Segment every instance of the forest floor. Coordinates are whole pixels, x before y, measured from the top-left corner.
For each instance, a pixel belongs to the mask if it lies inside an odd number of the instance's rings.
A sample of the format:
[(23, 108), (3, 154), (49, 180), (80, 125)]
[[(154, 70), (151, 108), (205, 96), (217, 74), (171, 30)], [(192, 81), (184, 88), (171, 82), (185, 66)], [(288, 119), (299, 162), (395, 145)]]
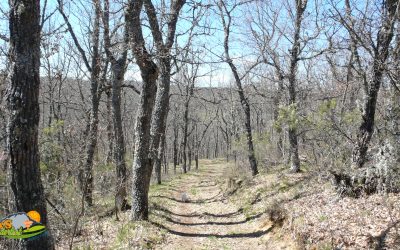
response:
[[(400, 249), (400, 239), (398, 229), (400, 218), (400, 196), (392, 194), (388, 195), (375, 195), (355, 199), (338, 197), (329, 182), (329, 178), (321, 174), (321, 170), (308, 171), (305, 167), (301, 174), (290, 174), (282, 165), (267, 169), (261, 169), (261, 174), (254, 178), (248, 177), (246, 173), (221, 159), (200, 161), (200, 169), (176, 176), (160, 185), (152, 185), (150, 192), (150, 215), (149, 222), (129, 222), (129, 210), (121, 214), (122, 220), (117, 223), (115, 216), (99, 219), (95, 216), (85, 218), (84, 226), (74, 241), (74, 246), (79, 249), (262, 249)], [(65, 249), (67, 242), (60, 242), (58, 249)]]

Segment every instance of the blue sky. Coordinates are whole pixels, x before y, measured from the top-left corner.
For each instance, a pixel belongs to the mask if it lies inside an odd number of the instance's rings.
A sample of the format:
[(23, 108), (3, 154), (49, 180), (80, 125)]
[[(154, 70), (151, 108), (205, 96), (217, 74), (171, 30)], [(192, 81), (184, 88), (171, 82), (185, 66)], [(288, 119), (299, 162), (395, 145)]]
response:
[[(255, 18), (254, 5), (263, 3), (270, 7), (273, 11), (279, 12), (278, 24), (277, 25), (289, 38), (281, 37), (277, 50), (282, 56), (287, 55), (291, 45), (290, 41), (293, 28), (293, 24), (290, 14), (290, 5), (295, 1), (287, 0), (260, 0), (242, 7), (233, 12), (233, 22), (231, 38), (231, 57), (239, 59), (235, 61), (241, 70), (243, 64), (249, 64), (256, 59), (257, 52), (254, 47), (254, 43), (249, 32), (249, 28), (251, 21)], [(196, 37), (193, 42), (197, 49), (202, 51), (198, 59), (206, 64), (201, 67), (200, 74), (205, 74), (213, 70), (211, 79), (207, 77), (199, 79), (198, 86), (207, 86), (211, 82), (213, 86), (226, 85), (231, 79), (231, 73), (226, 64), (227, 63), (216, 63), (222, 60), (218, 57), (223, 55), (222, 43), (224, 39), (221, 22), (217, 8), (215, 6), (205, 14), (200, 23), (210, 27), (210, 34), (205, 36)], [(89, 55), (90, 48), (90, 26), (92, 21), (90, 17), (91, 11), (91, 0), (65, 0), (65, 10), (69, 15), (70, 21), (82, 45)], [(343, 0), (309, 0), (303, 30), (303, 35), (312, 34), (315, 29), (314, 17), (316, 16), (316, 5), (320, 9), (319, 18), (322, 18), (323, 11), (328, 9), (330, 4), (334, 2), (339, 9), (343, 8)], [(62, 33), (56, 37), (52, 37), (50, 43), (55, 47), (61, 44), (60, 51), (64, 53), (72, 52), (68, 44), (72, 44), (70, 35), (66, 33)], [(188, 30), (192, 24), (190, 18), (191, 10), (188, 4), (182, 9), (182, 16), (178, 24), (177, 33), (181, 33)], [(64, 22), (57, 11), (44, 28), (44, 33), (49, 25), (57, 27)], [(135, 66), (131, 65), (130, 70), (127, 74), (127, 78), (140, 78), (140, 74)], [(365, 5), (365, 1), (355, 0), (353, 5), (360, 10), (353, 13), (357, 15), (363, 12)], [(314, 46), (319, 49), (327, 46), (322, 33), (320, 37), (314, 41)], [(50, 13), (54, 11), (57, 6), (57, 0), (48, 0), (46, 13)], [(0, 20), (0, 34), (8, 34), (8, 24), (6, 20)], [(111, 9), (115, 11), (122, 8), (121, 0), (111, 0)], [(181, 36), (177, 44), (183, 46), (186, 42), (188, 36)], [(144, 33), (151, 45), (151, 36), (149, 30), (144, 27)], [(8, 10), (7, 1), (1, 1), (0, 6), (2, 10)], [(60, 56), (54, 55), (49, 59), (55, 63), (60, 60)], [(117, 17), (111, 26), (121, 22), (121, 14), (117, 14)], [(202, 4), (214, 4), (214, 1), (201, 1)], [(202, 32), (201, 28), (197, 28), (195, 32)], [(0, 46), (5, 45), (5, 42), (0, 42)], [(305, 70), (301, 65), (299, 71)], [(327, 30), (333, 27), (323, 27)], [(44, 0), (41, 0), (41, 4), (44, 5)]]

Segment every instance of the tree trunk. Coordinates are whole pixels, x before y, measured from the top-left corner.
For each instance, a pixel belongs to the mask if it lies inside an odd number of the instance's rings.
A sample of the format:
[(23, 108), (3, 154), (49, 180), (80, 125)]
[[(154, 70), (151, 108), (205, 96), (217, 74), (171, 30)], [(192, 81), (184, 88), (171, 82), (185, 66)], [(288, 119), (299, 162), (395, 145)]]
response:
[(112, 78), (111, 82), (112, 86), (111, 97), (111, 105), (115, 140), (114, 159), (116, 170), (116, 188), (115, 192), (116, 216), (119, 209), (126, 209), (128, 204), (127, 203), (127, 172), (125, 160), (125, 155), (126, 149), (125, 140), (122, 122), (121, 99), (122, 83), (123, 85), (126, 69), (129, 39), (128, 27), (125, 26), (123, 45), (123, 50), (121, 56), (117, 59), (110, 50), (111, 44), (109, 25), (109, 0), (104, 0), (104, 7), (103, 21), (104, 25), (104, 37), (106, 54), (111, 64)]
[(187, 146), (188, 128), (188, 124), (189, 104), (190, 100), (188, 96), (186, 96), (187, 99), (184, 106), (185, 110), (184, 111), (184, 128), (183, 133), (182, 152), (183, 160), (182, 169), (183, 173), (186, 173), (187, 171)]
[(151, 131), (152, 138), (150, 147), (153, 161), (155, 164), (155, 172), (158, 185), (161, 184), (161, 168), (162, 158), (163, 152), (159, 151), (164, 149), (163, 140), (165, 136), (166, 130), (166, 121), (168, 116), (169, 108), (170, 77), (171, 66), (170, 65), (170, 57), (160, 59), (161, 74), (161, 78), (158, 85), (153, 116)]
[[(41, 223), (48, 226), (48, 221), (45, 196), (41, 179), (38, 139), (39, 112), (40, 60), (40, 5), (39, 1), (34, 1), (10, 0), (9, 24), (10, 32), (10, 58), (12, 65), (11, 79), (8, 86), (7, 93), (7, 108), (9, 116), (7, 128), (8, 150), (9, 159), (8, 166), (11, 177), (11, 181), (10, 185), (13, 193), (16, 211), (21, 212), (27, 212), (35, 209), (41, 216)], [(54, 244), (51, 236), (49, 234), (36, 239), (26, 241), (22, 241), (22, 249), (54, 249)]]
[(154, 63), (148, 68), (141, 69), (141, 73), (143, 81), (143, 85), (140, 100), (136, 124), (135, 135), (135, 156), (133, 161), (132, 180), (132, 220), (148, 220), (148, 194), (152, 169), (152, 160), (149, 156), (150, 150), (150, 143), (151, 135), (150, 137), (151, 116), (155, 98), (157, 73), (157, 67)]
[[(171, 1), (170, 8), (166, 22), (168, 29), (165, 41), (162, 36), (162, 27), (160, 30), (160, 23), (163, 24), (163, 16), (159, 22), (156, 10), (151, 0), (145, 0), (144, 5), (148, 18), (151, 32), (153, 36), (154, 42), (159, 58), (159, 67), (161, 71), (161, 78), (159, 82), (152, 122), (151, 133), (151, 140), (150, 147), (152, 158), (159, 164), (156, 169), (159, 173), (160, 177), (159, 181), (161, 182), (161, 168), (161, 160), (158, 156), (160, 155), (159, 149), (164, 147), (160, 147), (160, 139), (165, 134), (166, 126), (166, 121), (169, 109), (169, 94), (170, 86), (171, 64), (171, 49), (175, 40), (176, 25), (180, 11), (186, 1), (184, 0)], [(165, 5), (163, 5), (161, 12), (166, 12)]]
[(106, 159), (106, 163), (109, 164), (113, 163), (112, 162), (113, 152), (114, 145), (113, 147), (114, 142), (113, 127), (112, 125), (113, 121), (113, 117), (111, 105), (111, 93), (110, 91), (106, 91), (107, 101), (106, 100), (107, 116), (107, 125), (106, 129), (107, 131), (108, 147)]
[(100, 4), (98, 1), (94, 1), (95, 11), (96, 12), (93, 26), (93, 30), (92, 37), (93, 47), (91, 67), (91, 80), (90, 78), (91, 85), (90, 89), (91, 95), (91, 104), (90, 117), (89, 132), (87, 140), (86, 149), (86, 161), (83, 168), (83, 178), (81, 184), (82, 189), (84, 194), (85, 200), (89, 206), (93, 206), (93, 164), (95, 151), (97, 146), (98, 124), (99, 121), (98, 116), (100, 96), (99, 86), (100, 66), (99, 38), (100, 36), (100, 11), (101, 13)]
[(189, 143), (188, 148), (188, 168), (189, 172), (191, 170), (192, 156), (192, 148)]
[(394, 0), (388, 0), (384, 2), (387, 9), (387, 16), (383, 18), (383, 22), (377, 38), (377, 46), (374, 52), (374, 56), (372, 74), (372, 78), (370, 82), (366, 100), (365, 99), (364, 108), (362, 116), (362, 121), (357, 134), (357, 141), (353, 151), (353, 155), (352, 162), (353, 168), (362, 168), (365, 162), (370, 141), (374, 131), (376, 106), (379, 90), (381, 85), (386, 63), (389, 53), (390, 44), (394, 35), (393, 32), (395, 20), (394, 16), (396, 12), (398, 1)]
[[(288, 79), (289, 83), (288, 89), (289, 93), (289, 105), (295, 109), (295, 119), (297, 119), (297, 114), (296, 91), (296, 78), (299, 58), (300, 50), (300, 36), (301, 26), (303, 15), (307, 5), (307, 0), (296, 0), (296, 8), (295, 31), (293, 41), (293, 45), (290, 51), (290, 66)], [(300, 171), (300, 163), (298, 151), (298, 138), (296, 124), (294, 124), (294, 121), (289, 121), (289, 131), (288, 129), (289, 137), (290, 150), (291, 169), (290, 167), (291, 172), (296, 173)]]
[(148, 194), (152, 169), (152, 161), (150, 155), (150, 147), (151, 133), (150, 135), (151, 120), (157, 88), (156, 81), (158, 77), (158, 69), (156, 65), (152, 60), (145, 46), (140, 19), (140, 14), (143, 7), (143, 1), (129, 1), (125, 17), (130, 36), (132, 39), (132, 49), (137, 63), (140, 69), (143, 84), (142, 87), (135, 128), (135, 150), (132, 171), (132, 220), (148, 220)]
[(117, 179), (116, 188), (116, 200), (121, 200), (123, 205), (121, 207), (127, 204), (127, 194), (126, 190), (127, 180), (127, 171), (125, 161), (125, 142), (122, 123), (121, 100), (121, 86), (123, 82), (124, 78), (126, 61), (126, 54), (124, 54), (118, 61), (117, 59), (117, 64), (113, 64), (112, 67), (113, 76), (112, 83), (112, 103), (114, 134), (115, 140), (114, 159), (116, 167), (116, 175)]
[[(175, 125), (177, 124), (174, 124), (174, 132), (173, 149), (173, 158), (174, 170), (174, 174), (176, 174), (176, 168), (178, 164), (178, 139), (179, 133), (178, 126)], [(173, 121), (175, 122), (175, 120)]]
[(218, 149), (219, 143), (219, 136), (218, 129), (216, 130), (215, 141), (214, 154), (214, 158), (218, 158), (219, 156), (219, 149), (218, 151), (219, 147)]
[[(274, 107), (273, 114), (274, 122), (276, 122), (278, 121), (279, 113), (279, 105), (281, 101), (283, 89), (283, 80), (284, 80), (283, 76), (279, 75), (278, 90), (276, 94), (273, 99)], [(278, 159), (282, 159), (283, 155), (283, 148), (282, 131), (278, 131), (275, 129), (277, 135), (276, 149), (277, 157)]]
[(199, 168), (199, 152), (197, 149), (195, 156), (195, 169), (198, 170)]
[(155, 161), (155, 170), (156, 180), (157, 184), (161, 184), (162, 180), (161, 170), (162, 168), (162, 163), (164, 155), (165, 141), (165, 134), (164, 134), (161, 139), (160, 143), (158, 144), (160, 145), (158, 150), (157, 152), (157, 156), (155, 159), (153, 158)]
[(238, 71), (230, 56), (229, 49), (229, 39), (231, 30), (232, 19), (231, 12), (225, 8), (225, 11), (223, 10), (224, 6), (226, 7), (225, 3), (221, 0), (220, 3), (221, 3), (218, 7), (220, 11), (221, 20), (223, 24), (224, 32), (224, 47), (225, 59), (231, 70), (234, 77), (236, 86), (240, 101), (245, 117), (245, 121), (244, 121), (248, 150), (248, 158), (252, 175), (254, 176), (258, 174), (258, 169), (254, 149), (252, 135), (250, 106), (248, 100), (245, 95), (242, 85), (242, 80), (239, 75)]

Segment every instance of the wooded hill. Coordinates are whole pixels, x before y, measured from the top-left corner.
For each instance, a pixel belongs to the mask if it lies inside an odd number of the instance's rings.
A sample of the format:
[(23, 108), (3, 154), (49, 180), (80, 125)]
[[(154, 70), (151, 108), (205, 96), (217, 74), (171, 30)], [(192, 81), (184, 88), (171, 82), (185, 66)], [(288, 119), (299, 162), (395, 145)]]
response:
[[(38, 241), (1, 241), (5, 248), (50, 249), (57, 247), (72, 249), (77, 241), (85, 241), (84, 234), (93, 218), (109, 222), (114, 218), (132, 222), (149, 221), (169, 233), (165, 238), (180, 242), (185, 237), (194, 238), (199, 234), (172, 230), (164, 222), (178, 219), (170, 215), (162, 222), (152, 221), (152, 213), (161, 205), (168, 205), (165, 209), (175, 209), (154, 196), (162, 196), (157, 188), (166, 193), (163, 198), (178, 203), (178, 209), (195, 210), (198, 203), (203, 215), (209, 213), (204, 201), (213, 200), (230, 211), (221, 211), (213, 217), (234, 213), (228, 209), (235, 207), (244, 224), (265, 219), (274, 225), (260, 235), (228, 233), (219, 236), (213, 232), (199, 236), (224, 238), (256, 237), (264, 248), (267, 234), (281, 228), (294, 233), (291, 238), (310, 236), (314, 241), (331, 241), (330, 248), (385, 247), (385, 235), (391, 234), (389, 247), (395, 246), (398, 212), (385, 212), (385, 223), (370, 237), (375, 244), (360, 243), (350, 237), (343, 241), (336, 235), (316, 237), (318, 219), (295, 209), (287, 213), (288, 205), (311, 207), (319, 198), (324, 201), (317, 207), (324, 211), (331, 209), (355, 216), (363, 209), (356, 204), (373, 204), (382, 209), (381, 203), (388, 201), (397, 205), (400, 186), (400, 91), (399, 87), (400, 71), (400, 2), (396, 0), (375, 1), (331, 0), (231, 1), (141, 0), (41, 1), (12, 0), (0, 4), (0, 161), (1, 211), (4, 216), (14, 212), (37, 210), (50, 231)], [(189, 180), (202, 186), (201, 177), (214, 184), (206, 187), (218, 193), (214, 199), (193, 193), (198, 202), (192, 202), (186, 191), (191, 188)], [(300, 217), (309, 222), (307, 230), (292, 227), (292, 222)], [(171, 211), (184, 217), (196, 213), (201, 221), (187, 223), (207, 224), (196, 211), (183, 214)], [(237, 225), (232, 221), (210, 221), (212, 225)], [(236, 203), (248, 193), (253, 199), (244, 204)], [(366, 226), (374, 227), (378, 220), (375, 216)], [(168, 189), (163, 189), (164, 181), (176, 184)], [(337, 228), (333, 217), (328, 218), (328, 225)], [(256, 218), (244, 211), (254, 211), (261, 215)], [(261, 201), (280, 205), (272, 209)], [(333, 199), (343, 206), (328, 206)], [(304, 248), (322, 247), (308, 242)], [(337, 220), (346, 220), (346, 216), (337, 215)], [(277, 202), (270, 201), (270, 196), (276, 196)], [(226, 243), (235, 248), (236, 241)], [(321, 197), (315, 194), (322, 187)]]

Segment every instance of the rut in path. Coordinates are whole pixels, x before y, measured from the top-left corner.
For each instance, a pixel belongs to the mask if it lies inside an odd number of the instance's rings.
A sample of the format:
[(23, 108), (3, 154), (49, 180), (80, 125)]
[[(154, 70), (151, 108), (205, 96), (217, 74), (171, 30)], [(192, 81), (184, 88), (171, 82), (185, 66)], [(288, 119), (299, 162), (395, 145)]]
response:
[[(266, 214), (259, 214), (246, 218), (242, 209), (224, 197), (221, 185), (224, 179), (224, 169), (228, 166), (221, 161), (216, 162), (202, 161), (201, 170), (196, 172), (192, 172), (170, 185), (168, 193), (153, 196), (152, 199), (157, 199), (156, 208), (153, 213), (155, 218), (160, 216), (162, 223), (152, 222), (168, 232), (166, 242), (156, 248), (159, 249), (266, 249), (265, 240), (271, 237), (267, 235), (271, 232), (272, 228), (270, 223), (266, 226)], [(188, 199), (185, 203), (185, 196), (182, 200), (182, 193), (186, 193)]]

